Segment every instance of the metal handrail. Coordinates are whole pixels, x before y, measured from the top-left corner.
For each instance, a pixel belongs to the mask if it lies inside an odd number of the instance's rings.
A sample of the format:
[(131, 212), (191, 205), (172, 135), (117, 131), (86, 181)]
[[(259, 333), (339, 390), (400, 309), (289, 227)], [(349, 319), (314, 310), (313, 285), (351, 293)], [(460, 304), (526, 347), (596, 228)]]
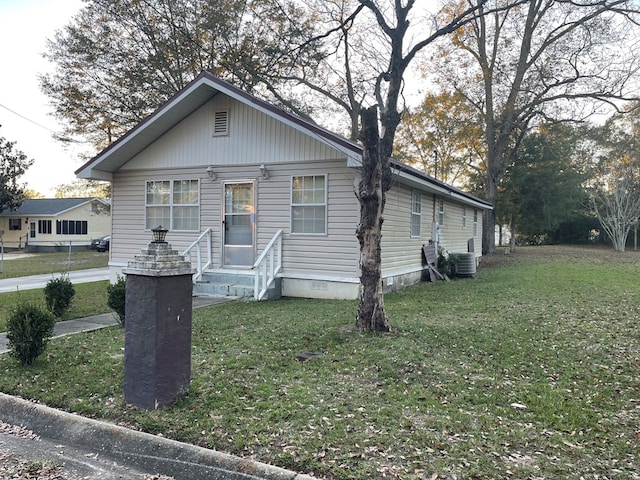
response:
[(255, 271), (254, 298), (258, 301), (262, 299), (280, 271), (282, 267), (282, 228), (275, 233), (275, 234), (256, 261), (253, 266)]
[[(202, 276), (204, 271), (211, 266), (213, 262), (212, 257), (212, 232), (211, 228), (207, 228), (182, 254), (183, 256), (188, 257), (193, 267), (193, 262), (191, 256), (193, 250), (195, 249), (196, 257), (196, 263), (195, 265), (196, 271), (193, 275), (193, 282), (198, 281)], [(205, 243), (206, 248), (205, 252), (203, 252), (203, 243)], [(207, 242), (203, 242), (204, 239)], [(205, 254), (203, 259), (203, 253)]]

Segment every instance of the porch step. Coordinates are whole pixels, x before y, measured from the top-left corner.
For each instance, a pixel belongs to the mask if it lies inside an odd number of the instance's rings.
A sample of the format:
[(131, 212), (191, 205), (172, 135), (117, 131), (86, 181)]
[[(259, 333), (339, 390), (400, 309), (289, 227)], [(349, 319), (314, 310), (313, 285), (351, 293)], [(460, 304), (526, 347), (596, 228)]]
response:
[[(251, 274), (219, 272), (205, 272), (200, 280), (193, 285), (193, 296), (219, 296), (243, 298), (254, 298), (254, 285), (255, 277)], [(267, 292), (264, 298), (266, 300), (276, 299), (281, 297), (281, 283), (280, 279), (276, 279)]]

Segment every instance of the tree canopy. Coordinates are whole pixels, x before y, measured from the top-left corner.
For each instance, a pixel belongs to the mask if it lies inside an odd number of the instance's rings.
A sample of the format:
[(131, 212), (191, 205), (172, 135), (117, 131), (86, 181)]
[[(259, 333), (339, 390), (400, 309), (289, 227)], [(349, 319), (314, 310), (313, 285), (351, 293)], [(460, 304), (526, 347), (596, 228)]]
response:
[[(54, 73), (41, 76), (41, 88), (50, 99), (56, 116), (65, 122), (64, 136), (81, 136), (99, 148), (103, 148), (139, 122), (205, 69), (255, 94), (262, 82), (263, 92), (278, 92), (275, 85), (264, 88), (264, 80), (285, 75), (280, 72), (317, 60), (317, 44), (309, 40), (313, 26), (303, 8), (294, 2), (280, 3), (267, 0), (228, 0), (212, 2), (207, 0), (156, 0), (152, 2), (132, 0), (88, 0), (84, 8), (48, 42), (45, 57), (56, 66)], [(296, 104), (292, 99), (286, 104), (292, 109)]]
[(0, 212), (7, 210), (14, 209), (20, 206), (24, 199), (24, 188), (18, 183), (18, 179), (25, 174), (27, 170), (33, 163), (23, 152), (14, 148), (16, 143), (7, 140), (3, 137), (0, 137)]
[(640, 112), (637, 104), (629, 107), (626, 112), (612, 116), (596, 133), (597, 154), (593, 167), (594, 172), (590, 190), (591, 208), (617, 251), (624, 251), (628, 235), (632, 227), (637, 225), (640, 219)]
[[(602, 111), (603, 106), (618, 108), (619, 102), (637, 97), (631, 79), (636, 74), (640, 61), (636, 53), (637, 23), (637, 6), (633, 1), (617, 0), (588, 0), (580, 2), (565, 2), (550, 0), (533, 0), (489, 14), (488, 9), (504, 3), (499, 0), (470, 0), (459, 2), (459, 6), (475, 5), (482, 14), (462, 28), (457, 29), (434, 58), (438, 82), (461, 95), (482, 119), (486, 148), (486, 169), (483, 173), (484, 197), (494, 204), (498, 199), (500, 184), (513, 161), (527, 132), (541, 121), (582, 120)], [(494, 211), (487, 211), (484, 220), (483, 252), (490, 253), (494, 250)]]
[(583, 184), (588, 180), (579, 150), (581, 137), (580, 131), (568, 125), (559, 125), (543, 126), (525, 137), (512, 165), (508, 168), (500, 188), (499, 202), (496, 206), (497, 216), (512, 227), (512, 241), (516, 233), (528, 240), (539, 239), (549, 235), (563, 223), (569, 221), (579, 213), (586, 201), (586, 194)]

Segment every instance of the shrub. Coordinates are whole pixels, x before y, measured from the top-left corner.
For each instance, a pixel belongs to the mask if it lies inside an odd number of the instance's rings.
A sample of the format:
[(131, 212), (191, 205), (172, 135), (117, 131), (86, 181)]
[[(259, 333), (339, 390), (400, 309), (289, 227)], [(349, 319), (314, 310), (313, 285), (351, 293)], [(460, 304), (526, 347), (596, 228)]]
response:
[(438, 255), (437, 268), (440, 273), (447, 276), (452, 276), (455, 270), (455, 266), (457, 262), (457, 258), (452, 254), (450, 254), (444, 249), (440, 246), (438, 249)]
[(50, 280), (46, 285), (44, 291), (47, 308), (57, 317), (62, 316), (70, 306), (75, 292), (73, 285), (68, 276), (62, 275), (61, 277)]
[(53, 334), (55, 322), (54, 316), (47, 310), (40, 308), (32, 304), (27, 303), (19, 305), (12, 310), (7, 322), (7, 335), (8, 345), (12, 356), (16, 358), (24, 365), (32, 365), (38, 356), (43, 353), (49, 340)]
[(107, 305), (118, 314), (120, 324), (124, 326), (125, 322), (125, 303), (126, 281), (126, 277), (118, 276), (117, 281), (107, 287), (107, 296), (108, 294)]

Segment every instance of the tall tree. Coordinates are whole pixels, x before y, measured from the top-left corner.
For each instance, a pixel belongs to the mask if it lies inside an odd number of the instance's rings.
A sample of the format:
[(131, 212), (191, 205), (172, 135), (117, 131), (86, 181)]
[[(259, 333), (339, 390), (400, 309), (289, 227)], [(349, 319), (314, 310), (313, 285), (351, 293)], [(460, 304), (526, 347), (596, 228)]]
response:
[(484, 171), (483, 163), (485, 158), (482, 138), (481, 121), (474, 117), (475, 113), (459, 95), (443, 91), (437, 94), (429, 93), (418, 106), (403, 113), (402, 122), (399, 126), (397, 142), (395, 146), (394, 157), (399, 160), (421, 170), (437, 179), (453, 185), (462, 186), (468, 183), (470, 171), (480, 170)]
[(615, 250), (624, 252), (628, 235), (632, 227), (636, 226), (640, 220), (640, 110), (637, 104), (628, 108), (626, 112), (612, 116), (598, 131), (596, 137), (599, 145), (597, 162), (594, 166), (594, 180), (591, 190), (591, 207), (611, 241)]
[(391, 186), (390, 158), (393, 152), (397, 128), (401, 121), (400, 104), (405, 73), (420, 52), (437, 39), (456, 31), (485, 13), (484, 2), (448, 13), (444, 23), (435, 23), (430, 30), (416, 37), (416, 41), (411, 41), (414, 32), (409, 31), (413, 20), (423, 28), (414, 16), (425, 13), (416, 8), (415, 0), (404, 2), (397, 0), (391, 5), (383, 1), (360, 0), (361, 5), (374, 16), (380, 32), (381, 50), (385, 52), (384, 68), (377, 72), (375, 91), (376, 104), (364, 110), (361, 117), (362, 121), (363, 166), (357, 193), (360, 204), (360, 222), (357, 228), (357, 236), (360, 243), (361, 291), (356, 322), (358, 328), (371, 331), (386, 331), (390, 329), (384, 307), (380, 255), (381, 236), (386, 193)]
[[(257, 88), (254, 71), (263, 69), (275, 72), (315, 60), (317, 44), (309, 39), (313, 24), (304, 21), (303, 8), (291, 2), (277, 8), (268, 0), (226, 0), (213, 2), (206, 0), (87, 0), (86, 5), (63, 30), (57, 32), (52, 40), (48, 41), (45, 57), (57, 66), (53, 74), (41, 76), (41, 89), (50, 98), (55, 114), (66, 125), (62, 137), (80, 136), (101, 149), (139, 122), (205, 69), (251, 92)], [(289, 28), (289, 18), (299, 19), (295, 28)], [(289, 102), (288, 106), (293, 108), (296, 102)]]
[(14, 148), (16, 142), (7, 141), (4, 137), (0, 137), (0, 212), (17, 208), (22, 204), (24, 197), (24, 190), (22, 186), (18, 184), (18, 179), (25, 174), (27, 170), (33, 163), (23, 152)]
[(593, 210), (612, 243), (615, 251), (624, 252), (628, 235), (631, 229), (640, 219), (640, 179), (637, 171), (630, 169), (597, 185), (592, 189), (591, 204)]
[(58, 185), (55, 189), (55, 198), (73, 198), (84, 197), (111, 198), (111, 183), (92, 180), (79, 179), (67, 184)]
[(499, 201), (496, 206), (497, 216), (501, 216), (506, 222), (511, 224), (511, 249), (514, 250), (516, 234), (529, 238), (544, 237), (550, 234), (562, 223), (571, 219), (580, 213), (586, 199), (586, 194), (583, 184), (587, 179), (585, 166), (581, 162), (582, 156), (578, 154), (581, 136), (576, 129), (564, 124), (543, 126), (525, 137), (512, 165), (508, 168), (500, 188)]
[[(371, 330), (389, 330), (382, 298), (379, 253), (385, 194), (391, 184), (389, 162), (400, 117), (399, 106), (405, 73), (419, 52), (440, 37), (457, 30), (481, 11), (477, 5), (453, 13), (444, 23), (427, 23), (427, 12), (416, 5), (415, 1), (334, 0), (312, 4), (321, 8), (314, 10), (295, 0), (228, 0), (221, 2), (202, 0), (89, 0), (81, 13), (50, 43), (48, 57), (58, 65), (55, 74), (42, 79), (42, 87), (53, 101), (57, 115), (66, 120), (70, 134), (89, 133), (98, 148), (120, 135), (205, 68), (233, 81), (246, 90), (269, 93), (296, 113), (306, 114), (303, 103), (296, 100), (296, 91), (313, 92), (324, 96), (349, 115), (349, 128), (352, 137), (363, 105), (374, 103), (377, 107), (363, 114), (364, 163), (358, 193), (361, 204), (361, 219), (357, 234), (362, 246), (362, 296), (357, 321), (359, 328)], [(380, 130), (378, 126), (378, 108), (380, 112)]]
[[(440, 81), (460, 94), (476, 109), (483, 120), (487, 156), (484, 177), (484, 197), (495, 204), (499, 193), (498, 188), (527, 131), (541, 120), (582, 119), (599, 112), (603, 104), (617, 108), (617, 101), (634, 99), (633, 87), (629, 81), (637, 72), (640, 59), (636, 55), (637, 21), (637, 3), (624, 0), (587, 0), (581, 1), (531, 0), (513, 8), (487, 13), (490, 7), (507, 3), (502, 0), (468, 0), (459, 2), (459, 6), (475, 6), (480, 13), (475, 20), (451, 36), (451, 42), (438, 53), (437, 60)], [(495, 211), (486, 211), (483, 225), (483, 253), (494, 252)]]

